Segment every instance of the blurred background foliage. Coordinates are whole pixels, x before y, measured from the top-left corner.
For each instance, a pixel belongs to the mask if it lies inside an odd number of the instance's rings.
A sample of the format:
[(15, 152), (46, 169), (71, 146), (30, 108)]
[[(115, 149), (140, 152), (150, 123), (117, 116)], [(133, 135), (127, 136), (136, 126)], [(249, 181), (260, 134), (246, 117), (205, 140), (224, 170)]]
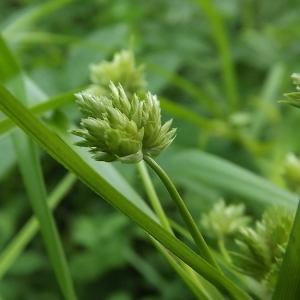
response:
[[(285, 92), (294, 91), (289, 75), (300, 70), (300, 30), (299, 26), (300, 2), (293, 0), (266, 1), (248, 0), (204, 0), (192, 1), (182, 0), (144, 1), (132, 0), (122, 1), (95, 0), (85, 1), (65, 0), (61, 1), (2, 0), (0, 5), (2, 33), (27, 75), (29, 100), (33, 104), (75, 89), (83, 89), (90, 84), (89, 65), (105, 59), (111, 60), (115, 52), (124, 49), (133, 49), (139, 64), (144, 64), (148, 89), (162, 100), (163, 115), (166, 120), (171, 117), (178, 130), (175, 143), (157, 160), (173, 179), (196, 220), (222, 196), (229, 203), (245, 202), (247, 213), (256, 218), (260, 217), (266, 204), (272, 204), (273, 198), (269, 192), (263, 202), (255, 193), (247, 197), (250, 187), (243, 189), (236, 181), (240, 175), (232, 164), (225, 164), (219, 157), (264, 177), (279, 187), (296, 191), (299, 185), (291, 184), (284, 174), (285, 159), (288, 153), (300, 154), (298, 138), (299, 118), (298, 111), (277, 103)], [(54, 213), (73, 276), (79, 299), (129, 300), (134, 299), (193, 299), (193, 295), (138, 228), (82, 184), (77, 181)], [(59, 289), (39, 234), (30, 243), (0, 282), (0, 296), (5, 300), (38, 299), (49, 300), (61, 299)], [(19, 172), (15, 165), (15, 153), (9, 135), (2, 135), (0, 141), (0, 251), (13, 238), (32, 214)], [(69, 122), (79, 124), (80, 114), (74, 102), (47, 113), (44, 117), (64, 130), (72, 127)], [(67, 172), (50, 157), (41, 151), (42, 166), (48, 192), (52, 191)], [(135, 166), (113, 163), (114, 167), (143, 198), (147, 198)], [(181, 223), (168, 195), (157, 178), (153, 176), (155, 187), (168, 216)], [(296, 200), (294, 194), (283, 191), (274, 204), (286, 204), (285, 194)], [(212, 159), (205, 170), (201, 159)], [(206, 157), (204, 151), (216, 156)], [(195, 153), (188, 149), (198, 149)]]

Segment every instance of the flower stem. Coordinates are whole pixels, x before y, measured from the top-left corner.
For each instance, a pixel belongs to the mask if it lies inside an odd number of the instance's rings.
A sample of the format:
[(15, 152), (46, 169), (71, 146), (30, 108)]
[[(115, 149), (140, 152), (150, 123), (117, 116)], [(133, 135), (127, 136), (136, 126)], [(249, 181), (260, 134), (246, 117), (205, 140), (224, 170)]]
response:
[[(161, 253), (164, 257), (194, 293), (198, 299), (208, 300), (212, 299), (209, 293), (204, 286), (197, 276), (196, 272), (183, 262), (184, 261), (179, 260), (180, 266), (177, 262), (164, 248), (164, 247), (153, 238), (149, 234), (148, 236), (150, 240)], [(137, 164), (144, 186), (149, 198), (151, 204), (160, 221), (162, 226), (173, 235), (175, 236), (173, 230), (160, 202), (154, 188), (150, 177), (144, 161)]]
[(179, 194), (174, 185), (168, 176), (164, 171), (152, 158), (148, 156), (144, 156), (144, 160), (156, 173), (160, 178), (164, 184), (178, 209), (188, 229), (203, 258), (215, 268), (219, 271), (222, 272), (220, 268), (211, 253), (203, 237), (193, 219)]
[(230, 255), (229, 255), (225, 246), (224, 239), (224, 237), (220, 237), (218, 241), (218, 243), (219, 249), (225, 260), (228, 265), (231, 265), (232, 263), (232, 261)]
[(145, 188), (152, 206), (160, 221), (162, 226), (169, 232), (173, 235), (173, 231), (166, 216), (161, 204), (158, 198), (155, 190), (153, 186), (144, 161), (140, 161), (137, 165)]
[[(164, 247), (156, 240), (151, 236), (149, 234), (148, 237), (152, 242), (154, 245), (162, 255), (175, 270), (186, 284), (188, 285), (191, 290), (196, 295), (197, 299), (205, 300), (209, 300), (213, 299), (211, 297), (198, 280), (192, 280), (195, 279), (191, 277), (191, 273), (188, 273), (187, 271), (189, 267), (187, 265), (182, 262), (182, 267), (177, 263)], [(186, 267), (185, 270), (182, 268), (185, 264)], [(193, 272), (192, 268), (191, 270), (190, 268), (191, 272)]]

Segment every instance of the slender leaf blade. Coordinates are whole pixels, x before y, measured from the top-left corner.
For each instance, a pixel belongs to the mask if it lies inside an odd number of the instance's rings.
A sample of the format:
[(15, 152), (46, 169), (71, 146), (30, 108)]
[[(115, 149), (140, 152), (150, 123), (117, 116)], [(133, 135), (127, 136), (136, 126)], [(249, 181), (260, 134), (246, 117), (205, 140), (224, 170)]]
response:
[[(66, 299), (71, 300), (76, 299), (75, 292), (65, 256), (59, 237), (55, 222), (46, 202), (46, 190), (40, 165), (36, 145), (32, 140), (22, 132), (13, 132), (12, 137), (16, 152), (21, 173), (29, 198), (33, 210), (39, 220), (41, 231), (46, 248), (59, 284), (63, 294)], [(0, 34), (0, 53), (2, 57), (6, 57), (6, 60), (1, 60), (0, 68), (0, 80), (6, 84), (11, 91), (18, 96), (19, 100), (26, 104), (27, 100), (24, 81), (24, 75), (13, 54)]]

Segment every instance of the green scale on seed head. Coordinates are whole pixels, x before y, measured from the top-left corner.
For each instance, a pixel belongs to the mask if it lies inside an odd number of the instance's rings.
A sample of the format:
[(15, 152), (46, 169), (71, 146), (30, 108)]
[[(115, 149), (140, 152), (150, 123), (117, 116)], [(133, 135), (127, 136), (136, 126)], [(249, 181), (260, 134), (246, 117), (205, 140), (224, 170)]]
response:
[(296, 85), (297, 92), (287, 93), (286, 93), (283, 95), (287, 97), (287, 100), (281, 100), (278, 102), (287, 104), (300, 108), (300, 73), (293, 73), (291, 76), (294, 81), (293, 82), (294, 85)]
[(98, 64), (92, 64), (90, 67), (90, 79), (92, 83), (87, 90), (92, 93), (90, 94), (102, 96), (100, 95), (104, 95), (108, 96), (110, 93), (109, 87), (110, 81), (115, 82), (115, 83), (120, 82), (127, 94), (130, 98), (135, 93), (139, 94), (143, 92), (145, 88), (146, 84), (145, 78), (143, 73), (144, 67), (143, 65), (136, 65), (134, 53), (128, 50), (122, 50), (114, 55), (112, 61), (103, 61)]

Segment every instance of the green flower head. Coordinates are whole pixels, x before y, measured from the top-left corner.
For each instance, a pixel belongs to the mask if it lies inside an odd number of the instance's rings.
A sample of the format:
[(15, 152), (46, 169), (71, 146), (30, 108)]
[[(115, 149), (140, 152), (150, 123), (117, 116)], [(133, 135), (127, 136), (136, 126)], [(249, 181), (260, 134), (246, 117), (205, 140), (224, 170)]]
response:
[(89, 147), (94, 159), (100, 161), (104, 161), (109, 162), (118, 160), (124, 163), (137, 163), (142, 160), (144, 155), (154, 157), (158, 155), (168, 147), (175, 137), (176, 128), (169, 131), (172, 121), (171, 120), (162, 125), (160, 104), (156, 97), (149, 92), (146, 95), (144, 100), (140, 101), (135, 93), (129, 101), (121, 85), (117, 87), (111, 82), (109, 87), (111, 91), (111, 97), (95, 96), (87, 92), (82, 92), (75, 95), (80, 109), (84, 116), (81, 123), (83, 129), (69, 131), (74, 135), (84, 138), (75, 145), (85, 147)]
[(110, 92), (109, 85), (110, 81), (115, 82), (120, 82), (127, 95), (131, 98), (134, 93), (141, 93), (145, 90), (146, 83), (143, 72), (143, 65), (136, 66), (135, 59), (133, 52), (127, 50), (123, 50), (115, 54), (112, 61), (103, 61), (98, 64), (92, 64), (90, 67), (90, 78), (92, 82), (88, 90), (91, 94), (99, 96), (109, 96)]
[(238, 232), (240, 228), (245, 227), (251, 221), (251, 217), (245, 216), (245, 207), (243, 204), (235, 205), (234, 204), (226, 205), (224, 200), (222, 199), (216, 203), (215, 203), (211, 211), (206, 214), (202, 214), (201, 222), (201, 226), (205, 229), (207, 233), (217, 238), (222, 238), (226, 236), (234, 235)]
[(260, 222), (257, 222), (255, 229), (249, 228), (241, 228), (239, 237), (236, 241), (240, 251), (230, 253), (234, 264), (239, 268), (241, 272), (249, 275), (262, 282), (269, 290), (273, 290), (275, 286), (283, 257), (289, 237), (294, 217), (294, 212), (290, 212), (280, 207), (271, 207), (265, 211)]

